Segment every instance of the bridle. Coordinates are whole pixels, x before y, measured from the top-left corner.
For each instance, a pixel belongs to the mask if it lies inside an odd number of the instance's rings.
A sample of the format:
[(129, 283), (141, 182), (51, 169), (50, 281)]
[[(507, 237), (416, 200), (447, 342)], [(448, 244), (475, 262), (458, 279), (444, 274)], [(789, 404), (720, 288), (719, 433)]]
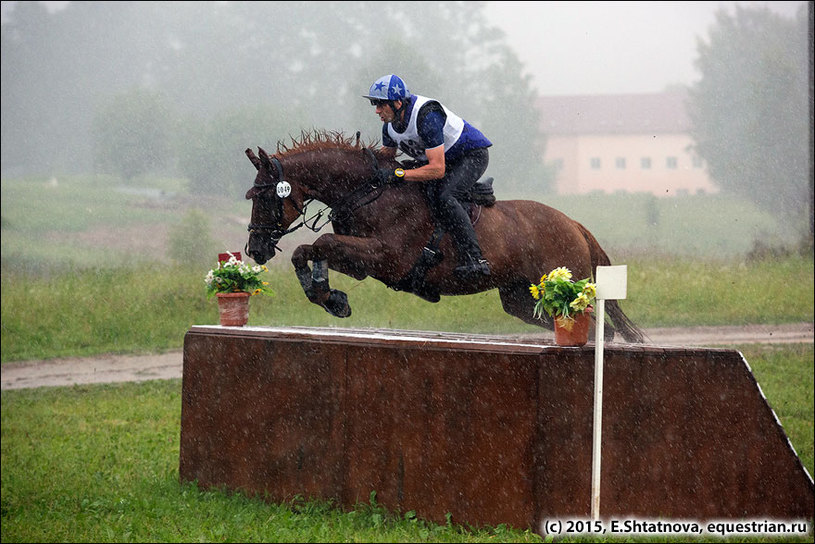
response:
[[(249, 222), (248, 231), (251, 234), (255, 233), (259, 234), (268, 233), (271, 239), (272, 245), (277, 251), (281, 251), (277, 244), (283, 236), (292, 232), (303, 226), (304, 222), (288, 229), (282, 224), (284, 198), (287, 197), (291, 190), (290, 185), (284, 180), (282, 164), (275, 156), (270, 159), (277, 168), (279, 182), (272, 184), (261, 184), (255, 183), (252, 188), (260, 189), (256, 196), (264, 196), (269, 189), (275, 188), (275, 224), (262, 224)], [(296, 202), (292, 200), (299, 217), (304, 214), (307, 204), (305, 201), (303, 208), (299, 207)], [(248, 255), (248, 241), (245, 247), (245, 251)]]
[[(278, 158), (273, 156), (270, 160), (275, 166), (279, 179), (278, 183), (262, 184), (254, 183), (253, 188), (260, 189), (256, 196), (265, 196), (270, 188), (274, 188), (275, 208), (275, 224), (267, 224), (249, 223), (247, 231), (251, 234), (269, 234), (274, 250), (283, 251), (276, 245), (282, 237), (304, 226), (316, 233), (332, 221), (348, 217), (356, 210), (373, 202), (381, 196), (382, 191), (378, 191), (371, 199), (362, 200), (375, 190), (383, 188), (378, 182), (376, 174), (378, 170), (378, 160), (374, 154), (369, 148), (365, 147), (363, 152), (372, 160), (373, 176), (367, 183), (362, 184), (346, 195), (316, 212), (313, 216), (306, 218), (308, 205), (313, 202), (314, 198), (305, 199), (301, 208), (294, 199), (290, 199), (301, 221), (297, 224), (286, 229), (282, 222), (284, 201), (291, 194), (291, 186), (284, 178), (283, 167)], [(244, 249), (248, 253), (248, 241)], [(328, 209), (332, 210), (324, 217), (325, 213)]]

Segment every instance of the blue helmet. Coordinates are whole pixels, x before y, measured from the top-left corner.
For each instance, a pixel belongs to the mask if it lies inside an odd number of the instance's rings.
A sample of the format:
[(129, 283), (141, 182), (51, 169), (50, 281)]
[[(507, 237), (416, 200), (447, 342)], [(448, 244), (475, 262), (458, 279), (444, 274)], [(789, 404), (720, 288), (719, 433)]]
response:
[(411, 95), (402, 79), (395, 75), (391, 74), (380, 77), (371, 86), (368, 95), (362, 95), (366, 98), (376, 100), (387, 100), (391, 101), (400, 100), (404, 101), (411, 96)]

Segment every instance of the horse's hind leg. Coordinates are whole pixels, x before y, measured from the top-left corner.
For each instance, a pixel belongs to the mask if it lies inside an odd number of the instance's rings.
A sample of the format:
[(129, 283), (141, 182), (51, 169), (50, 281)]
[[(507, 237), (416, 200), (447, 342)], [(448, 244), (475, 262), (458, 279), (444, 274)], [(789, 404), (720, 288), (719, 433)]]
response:
[(507, 285), (499, 288), (499, 293), (503, 308), (506, 313), (520, 319), (526, 323), (553, 330), (554, 326), (550, 317), (544, 314), (541, 319), (533, 316), (535, 301), (529, 290), (530, 282), (518, 282), (513, 284)]

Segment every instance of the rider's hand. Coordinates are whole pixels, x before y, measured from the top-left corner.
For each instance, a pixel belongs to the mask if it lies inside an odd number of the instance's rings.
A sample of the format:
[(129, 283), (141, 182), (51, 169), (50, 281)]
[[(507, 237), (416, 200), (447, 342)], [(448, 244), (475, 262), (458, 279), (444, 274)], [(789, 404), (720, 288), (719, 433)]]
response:
[(387, 184), (396, 183), (404, 180), (404, 170), (401, 168), (394, 169), (384, 168), (378, 170), (376, 178), (379, 184)]

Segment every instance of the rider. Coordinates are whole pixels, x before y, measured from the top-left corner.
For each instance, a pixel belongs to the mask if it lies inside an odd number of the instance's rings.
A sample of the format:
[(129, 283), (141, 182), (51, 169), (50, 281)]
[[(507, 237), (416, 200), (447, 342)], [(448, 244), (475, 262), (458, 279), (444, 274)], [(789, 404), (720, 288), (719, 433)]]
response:
[(383, 123), (382, 142), (386, 154), (392, 158), (396, 156), (397, 148), (416, 160), (421, 166), (410, 170), (396, 169), (384, 169), (379, 172), (380, 181), (389, 182), (401, 180), (427, 183), (426, 191), (431, 212), (435, 218), (450, 234), (460, 259), (455, 271), (457, 275), (466, 277), (490, 274), (489, 262), (483, 257), (475, 232), (468, 215), (458, 199), (467, 193), (483, 174), (488, 166), (490, 141), (477, 129), (434, 99), (410, 93), (401, 78), (392, 74), (381, 77), (372, 84), (368, 95), (362, 95), (369, 99)]

